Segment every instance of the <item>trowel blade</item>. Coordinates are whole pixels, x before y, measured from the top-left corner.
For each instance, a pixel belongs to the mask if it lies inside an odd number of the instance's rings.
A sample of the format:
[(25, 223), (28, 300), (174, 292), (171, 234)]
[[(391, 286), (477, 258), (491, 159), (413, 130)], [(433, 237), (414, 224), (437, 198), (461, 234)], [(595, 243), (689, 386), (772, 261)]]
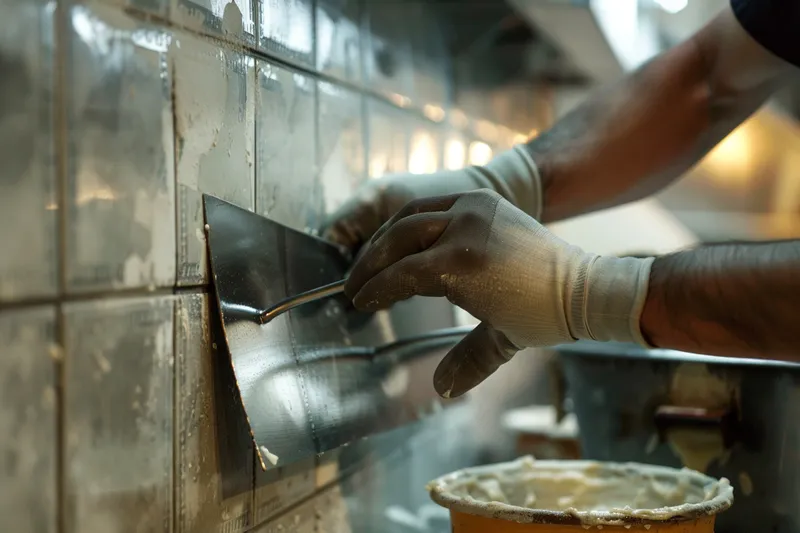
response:
[[(241, 398), (262, 463), (275, 454), (283, 462), (318, 452), (312, 425), (310, 392), (297, 363), (296, 346), (300, 343), (317, 343), (317, 339), (302, 339), (310, 333), (306, 323), (331, 322), (318, 316), (337, 303), (323, 300), (301, 306), (263, 325), (257, 324), (258, 312), (285, 298), (343, 278), (350, 262), (339, 248), (325, 241), (292, 229), (212, 196), (204, 195), (207, 239), (212, 277), (225, 336)], [(343, 335), (337, 328), (335, 340)]]
[(332, 297), (295, 308), (262, 325), (258, 323), (258, 313), (283, 298), (342, 279), (351, 261), (337, 247), (206, 194), (204, 201), (211, 272), (225, 339), (236, 383), (263, 469), (275, 460), (279, 467), (404, 424), (429, 412), (438, 400), (430, 378), (438, 361), (465, 332), (461, 331), (420, 331), (421, 336), (396, 340), (393, 328), (386, 325), (386, 316), (356, 315), (343, 296)]

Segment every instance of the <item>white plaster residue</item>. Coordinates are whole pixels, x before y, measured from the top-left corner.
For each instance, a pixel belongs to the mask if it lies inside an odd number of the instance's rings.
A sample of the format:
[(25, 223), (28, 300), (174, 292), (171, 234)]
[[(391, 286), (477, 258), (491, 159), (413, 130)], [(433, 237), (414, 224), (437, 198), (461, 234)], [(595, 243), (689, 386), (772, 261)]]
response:
[(259, 447), (261, 455), (269, 461), (271, 465), (276, 466), (279, 460), (278, 456), (270, 452), (268, 448), (264, 446)]
[(241, 11), (235, 2), (231, 1), (224, 8), (222, 20), (222, 28), (224, 33), (239, 36), (243, 33), (243, 19)]
[(224, 105), (226, 90), (226, 78), (219, 74), (225, 69), (221, 63), (217, 48), (202, 39), (184, 38), (182, 46), (175, 45), (171, 49), (174, 65), (176, 136), (181, 140), (177, 170), (177, 182), (198, 191), (199, 181), (199, 163), (201, 155), (212, 149), (224, 120)]

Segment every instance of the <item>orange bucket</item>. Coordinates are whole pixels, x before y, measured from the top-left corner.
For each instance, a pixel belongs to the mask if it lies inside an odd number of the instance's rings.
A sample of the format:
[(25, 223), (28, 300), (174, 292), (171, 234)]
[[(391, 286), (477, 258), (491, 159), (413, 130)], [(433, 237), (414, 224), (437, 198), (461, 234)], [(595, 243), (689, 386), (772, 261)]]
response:
[(431, 482), (427, 487), (433, 501), (450, 510), (453, 533), (584, 533), (588, 528), (624, 532), (638, 530), (650, 533), (713, 533), (716, 515), (730, 507), (733, 501), (733, 490), (727, 479), (715, 479), (694, 471), (633, 463), (610, 463), (586, 461), (535, 461), (530, 457), (524, 457), (512, 462), (471, 468), (446, 475)]

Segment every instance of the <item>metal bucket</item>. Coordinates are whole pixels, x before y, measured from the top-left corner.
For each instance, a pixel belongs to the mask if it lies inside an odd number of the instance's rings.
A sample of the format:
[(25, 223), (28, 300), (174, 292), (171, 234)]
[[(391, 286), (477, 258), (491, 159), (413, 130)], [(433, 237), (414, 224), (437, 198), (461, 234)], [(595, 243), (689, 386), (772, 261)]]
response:
[(717, 480), (693, 471), (630, 463), (603, 463), (587, 461), (535, 461), (529, 456), (511, 462), (471, 468), (446, 475), (433, 481), (427, 486), (432, 499), (450, 511), (453, 533), (516, 533), (581, 532), (590, 528), (624, 531), (637, 530), (708, 533), (713, 532), (717, 514), (728, 509), (733, 502), (733, 490), (727, 480)]
[(688, 466), (714, 477), (730, 479), (737, 493), (737, 504), (717, 522), (717, 531), (721, 533), (748, 533), (755, 531), (782, 533), (800, 533), (800, 365), (780, 362), (712, 357), (665, 350), (646, 350), (635, 346), (618, 344), (578, 343), (557, 348), (572, 411), (577, 415), (583, 459), (606, 461), (632, 461), (677, 467)]

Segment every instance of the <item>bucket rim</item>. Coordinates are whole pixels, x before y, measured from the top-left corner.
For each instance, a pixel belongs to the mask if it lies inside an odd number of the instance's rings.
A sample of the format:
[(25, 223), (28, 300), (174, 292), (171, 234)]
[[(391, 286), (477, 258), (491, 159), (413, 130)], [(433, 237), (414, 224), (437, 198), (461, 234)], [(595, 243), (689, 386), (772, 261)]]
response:
[[(524, 456), (512, 461), (472, 467), (450, 473), (433, 480), (426, 487), (432, 500), (441, 506), (461, 513), (520, 523), (530, 523), (568, 525), (605, 525), (616, 526), (686, 522), (721, 513), (733, 504), (733, 488), (726, 478), (717, 479), (687, 468), (678, 469), (658, 465), (630, 462), (613, 462), (582, 460), (535, 460), (530, 456)], [(678, 474), (688, 475), (692, 483), (703, 488), (710, 497), (702, 502), (663, 507), (658, 509), (614, 509), (607, 511), (580, 511), (573, 509), (561, 511), (527, 508), (499, 502), (481, 502), (470, 497), (455, 496), (451, 491), (459, 485), (480, 475), (515, 471), (524, 468), (558, 469), (578, 471), (593, 468), (605, 468), (616, 472), (646, 473), (655, 477), (674, 477)]]

